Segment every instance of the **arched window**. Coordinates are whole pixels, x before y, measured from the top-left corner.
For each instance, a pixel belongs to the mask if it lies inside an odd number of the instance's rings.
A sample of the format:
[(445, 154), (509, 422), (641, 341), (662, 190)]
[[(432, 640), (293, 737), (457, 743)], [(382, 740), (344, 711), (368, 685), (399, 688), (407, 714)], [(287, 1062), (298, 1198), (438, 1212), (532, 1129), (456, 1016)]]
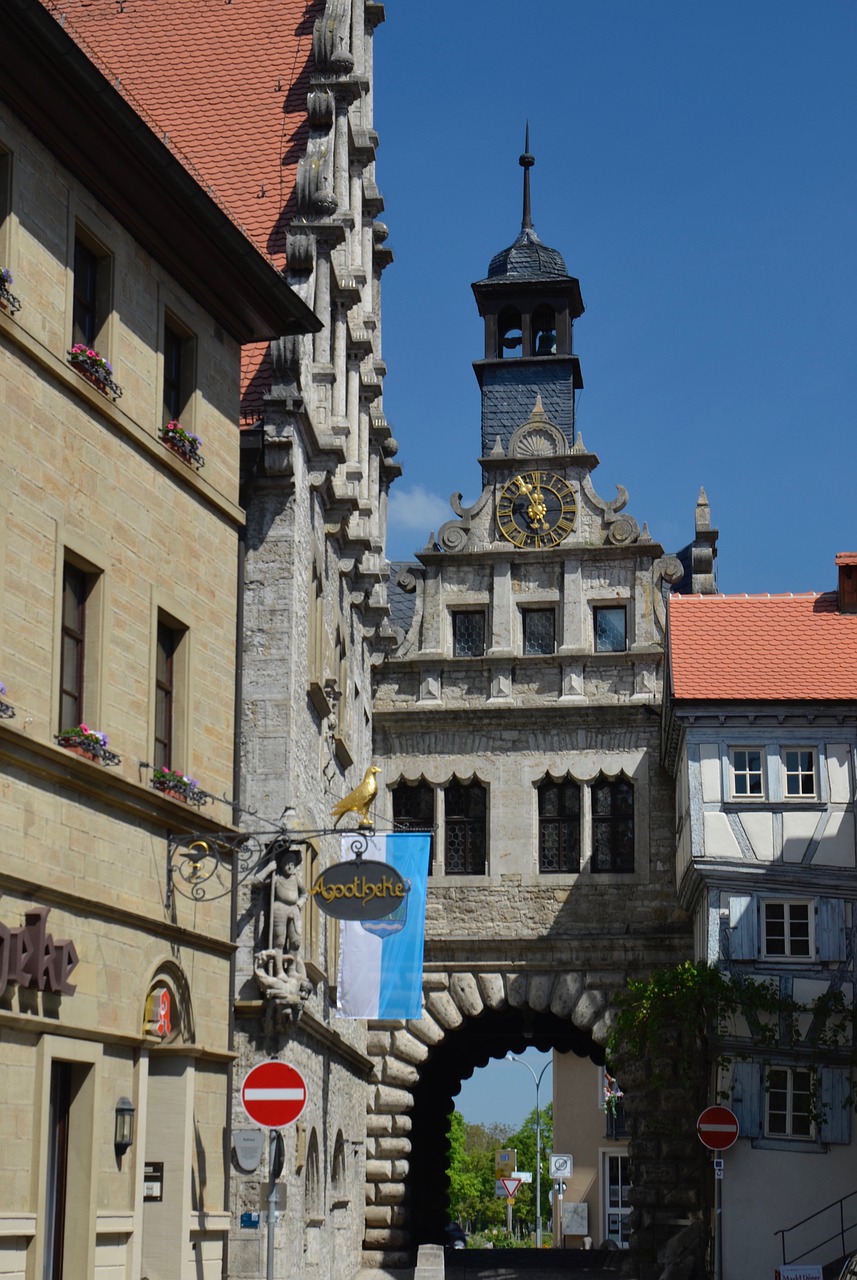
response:
[(506, 308), (500, 314), (498, 322), (498, 357), (502, 359), (516, 358), (521, 356), (523, 352), (523, 334), (521, 316), (520, 312), (515, 308)]
[(581, 792), (579, 784), (567, 777), (558, 782), (548, 775), (538, 787), (539, 839), (539, 871), (546, 873), (571, 873), (580, 871), (580, 840)]
[(485, 875), (487, 836), (486, 828), (487, 806), (487, 795), (485, 787), (477, 780), (464, 784), (453, 778), (444, 791), (445, 821), (445, 874), (450, 875)]
[(337, 1134), (334, 1146), (331, 1175), (331, 1187), (332, 1197), (335, 1202), (341, 1202), (347, 1198), (347, 1176), (344, 1138), (341, 1129)]
[(591, 872), (596, 873), (630, 873), (634, 871), (634, 792), (632, 784), (623, 776), (610, 780), (602, 775), (593, 784), (591, 790), (592, 830), (592, 851)]
[(533, 312), (532, 321), (533, 354), (537, 356), (552, 355), (556, 354), (556, 322), (554, 310), (546, 305), (541, 305)]
[[(393, 830), (401, 832), (432, 832), (435, 825), (435, 795), (434, 788), (421, 779), (413, 783), (402, 780), (392, 789), (393, 813)], [(432, 836), (430, 848), (430, 867), (433, 863), (434, 845)]]
[(318, 1138), (314, 1128), (308, 1146), (305, 1174), (305, 1216), (308, 1223), (314, 1223), (323, 1217), (323, 1210)]

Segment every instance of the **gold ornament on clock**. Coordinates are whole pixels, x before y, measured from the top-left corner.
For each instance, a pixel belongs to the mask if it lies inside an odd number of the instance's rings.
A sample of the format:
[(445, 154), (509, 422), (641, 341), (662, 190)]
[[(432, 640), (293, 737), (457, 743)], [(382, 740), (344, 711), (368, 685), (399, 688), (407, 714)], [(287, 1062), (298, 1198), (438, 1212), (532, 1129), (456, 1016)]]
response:
[(576, 516), (576, 499), (568, 482), (554, 473), (538, 471), (528, 471), (517, 475), (503, 486), (497, 504), (497, 524), (502, 535), (519, 548), (532, 549), (550, 548), (560, 544), (574, 528)]

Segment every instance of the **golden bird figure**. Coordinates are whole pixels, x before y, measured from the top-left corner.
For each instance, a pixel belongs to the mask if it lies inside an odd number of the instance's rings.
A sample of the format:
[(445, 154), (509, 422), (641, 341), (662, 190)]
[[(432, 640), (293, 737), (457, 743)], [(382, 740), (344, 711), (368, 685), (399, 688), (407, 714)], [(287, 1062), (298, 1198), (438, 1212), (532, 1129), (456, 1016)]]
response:
[(354, 812), (359, 814), (359, 827), (374, 825), (368, 814), (369, 808), (377, 794), (378, 786), (375, 775), (382, 771), (377, 767), (369, 765), (363, 779), (360, 784), (349, 793), (332, 808), (331, 813), (336, 819), (334, 826), (336, 827), (340, 818), (348, 812)]

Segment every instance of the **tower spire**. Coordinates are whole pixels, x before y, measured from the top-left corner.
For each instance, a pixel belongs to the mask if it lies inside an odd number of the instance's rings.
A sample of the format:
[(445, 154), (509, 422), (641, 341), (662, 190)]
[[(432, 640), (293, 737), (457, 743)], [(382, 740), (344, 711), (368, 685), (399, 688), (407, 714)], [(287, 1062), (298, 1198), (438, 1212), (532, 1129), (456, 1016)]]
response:
[(524, 170), (523, 189), (523, 202), (522, 231), (534, 229), (531, 217), (530, 190), (530, 180), (529, 171), (535, 162), (534, 156), (529, 151), (529, 125), (527, 120), (525, 139), (525, 152), (519, 158), (519, 163)]

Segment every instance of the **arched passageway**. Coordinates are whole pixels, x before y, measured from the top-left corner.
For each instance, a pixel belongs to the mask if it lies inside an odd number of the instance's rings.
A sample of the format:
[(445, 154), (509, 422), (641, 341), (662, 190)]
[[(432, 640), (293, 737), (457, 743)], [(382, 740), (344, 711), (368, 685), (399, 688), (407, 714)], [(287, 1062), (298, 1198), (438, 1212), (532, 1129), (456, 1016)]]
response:
[(412, 1242), (441, 1242), (448, 1217), (446, 1172), (449, 1158), (447, 1134), (450, 1116), (461, 1082), (493, 1058), (503, 1058), (507, 1052), (520, 1053), (532, 1046), (544, 1051), (574, 1052), (602, 1065), (605, 1051), (594, 1044), (591, 1035), (551, 1013), (506, 1007), (465, 1021), (429, 1054), (414, 1093), (411, 1139), (412, 1153), (405, 1202), (410, 1208)]
[(533, 1046), (576, 1053), (602, 1063), (611, 1023), (610, 996), (625, 981), (622, 972), (609, 973), (609, 986), (595, 972), (510, 970), (487, 972), (435, 971), (424, 976), (425, 1005), (422, 1018), (408, 1022), (375, 1024), (370, 1028), (368, 1048), (376, 1063), (376, 1083), (369, 1093), (365, 1259), (367, 1265), (392, 1268), (412, 1265), (417, 1245), (441, 1239), (446, 1217), (447, 1122), (461, 1081), (492, 1058)]

